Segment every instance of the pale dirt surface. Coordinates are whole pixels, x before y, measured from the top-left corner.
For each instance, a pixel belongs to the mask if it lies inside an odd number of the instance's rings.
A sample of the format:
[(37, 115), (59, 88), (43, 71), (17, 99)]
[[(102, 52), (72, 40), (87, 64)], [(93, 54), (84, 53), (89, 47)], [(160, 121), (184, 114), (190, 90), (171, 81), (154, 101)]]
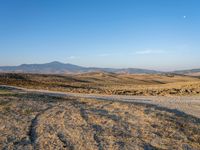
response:
[(151, 101), (150, 103), (155, 104), (159, 106), (166, 107), (170, 109), (175, 109), (183, 112), (197, 117), (200, 118), (200, 97), (198, 96), (193, 96), (189, 97), (164, 97), (148, 98), (152, 100)]
[(45, 90), (41, 90), (29, 89), (12, 86), (1, 85), (0, 87), (3, 87), (12, 88), (16, 90), (18, 89), (19, 90), (22, 92), (24, 91), (29, 92), (44, 93), (56, 96), (72, 96), (86, 98), (91, 98), (103, 100), (111, 100), (120, 101), (135, 102), (142, 103), (153, 104), (171, 109), (176, 109), (183, 112), (194, 116), (200, 118), (200, 96), (132, 96), (116, 95), (112, 95), (92, 94), (86, 94), (74, 93), (58, 92)]
[[(10, 150), (14, 149), (19, 150), (36, 150), (40, 149), (45, 150), (49, 149), (56, 150), (64, 149), (71, 150), (108, 150), (152, 150), (157, 149), (196, 150), (200, 150), (200, 119), (177, 110), (169, 109), (175, 101), (174, 109), (182, 100), (184, 105), (179, 108), (181, 110), (192, 108), (189, 103), (192, 99), (192, 104), (198, 102), (198, 97), (191, 98), (189, 97), (176, 97), (175, 100), (171, 97), (146, 97), (91, 95), (79, 94), (79, 95), (67, 93), (46, 91), (19, 89), (12, 87), (1, 87), (2, 95), (0, 91), (0, 149), (6, 150)], [(162, 104), (167, 107), (157, 107)], [(152, 104), (157, 102), (157, 106)]]

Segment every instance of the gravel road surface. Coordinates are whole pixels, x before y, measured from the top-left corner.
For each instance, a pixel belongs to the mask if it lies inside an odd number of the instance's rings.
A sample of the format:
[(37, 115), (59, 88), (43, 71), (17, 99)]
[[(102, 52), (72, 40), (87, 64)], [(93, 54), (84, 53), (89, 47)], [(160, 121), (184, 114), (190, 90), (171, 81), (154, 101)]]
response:
[(30, 89), (19, 87), (14, 86), (0, 85), (1, 88), (10, 88), (14, 90), (18, 90), (20, 92), (30, 92), (41, 93), (49, 95), (58, 96), (69, 96), (87, 98), (93, 98), (99, 100), (116, 101), (133, 102), (138, 103), (142, 103), (151, 104), (163, 107), (174, 110), (175, 111), (177, 110), (196, 117), (200, 118), (200, 96), (172, 96), (168, 97), (162, 96), (134, 96), (114, 95), (110, 95), (90, 94), (70, 93), (68, 93), (55, 91), (41, 90), (34, 89)]

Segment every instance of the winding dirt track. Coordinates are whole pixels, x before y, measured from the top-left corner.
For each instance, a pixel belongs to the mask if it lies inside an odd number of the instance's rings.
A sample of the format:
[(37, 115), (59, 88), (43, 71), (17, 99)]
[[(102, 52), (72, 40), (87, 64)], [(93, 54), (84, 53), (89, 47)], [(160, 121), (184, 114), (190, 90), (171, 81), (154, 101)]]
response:
[(200, 96), (174, 96), (170, 97), (158, 96), (133, 96), (115, 95), (111, 95), (91, 94), (87, 94), (73, 93), (69, 93), (53, 91), (44, 90), (30, 89), (18, 87), (14, 86), (0, 85), (0, 87), (4, 87), (27, 92), (36, 93), (40, 93), (55, 96), (69, 96), (83, 98), (92, 98), (98, 100), (114, 101), (125, 102), (132, 102), (137, 103), (135, 102), (141, 103), (152, 104), (170, 109), (171, 109), (174, 111), (176, 111), (177, 110), (190, 115), (200, 118)]

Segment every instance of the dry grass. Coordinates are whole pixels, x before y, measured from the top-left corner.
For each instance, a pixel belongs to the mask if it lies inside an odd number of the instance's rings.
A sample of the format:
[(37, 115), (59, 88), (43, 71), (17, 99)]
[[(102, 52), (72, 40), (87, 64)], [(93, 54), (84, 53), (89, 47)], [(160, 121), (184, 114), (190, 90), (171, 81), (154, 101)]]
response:
[[(66, 149), (70, 150), (77, 149), (99, 150), (110, 149), (131, 149), (135, 150), (152, 149), (200, 149), (200, 120), (192, 116), (180, 112), (158, 107), (154, 105), (125, 102), (106, 101), (100, 100), (66, 97), (57, 97), (44, 94), (28, 93), (6, 88), (0, 88), (0, 149)], [(124, 95), (196, 95), (200, 93), (200, 81), (198, 77), (183, 76), (175, 75), (133, 75), (121, 74), (99, 73), (87, 73), (89, 74), (66, 75), (51, 75), (17, 74), (0, 74), (0, 84), (19, 86), (29, 88), (81, 93), (119, 94)]]
[(34, 94), (28, 93), (22, 94), (18, 94), (11, 96), (0, 96), (0, 149), (67, 149), (71, 150), (76, 149), (89, 149), (93, 150), (97, 149), (101, 150), (106, 149), (131, 149), (135, 150), (152, 149), (200, 149), (200, 120), (194, 117), (181, 113), (176, 113), (169, 110), (157, 107), (153, 105), (139, 104), (124, 102), (104, 101), (89, 99), (76, 99), (68, 97), (56, 97), (40, 94)]
[(165, 74), (163, 75), (132, 75), (124, 74), (102, 73), (85, 73), (87, 74), (63, 75), (48, 75), (26, 74), (0, 74), (0, 84), (2, 84), (18, 86), (37, 89), (44, 89), (48, 90), (69, 92), (80, 93), (110, 94), (127, 95), (146, 95), (144, 96), (160, 95), (164, 96), (169, 95), (200, 95), (200, 79), (197, 77), (178, 75)]
[(0, 88), (0, 95), (5, 95), (12, 94), (12, 92), (7, 90), (3, 89)]

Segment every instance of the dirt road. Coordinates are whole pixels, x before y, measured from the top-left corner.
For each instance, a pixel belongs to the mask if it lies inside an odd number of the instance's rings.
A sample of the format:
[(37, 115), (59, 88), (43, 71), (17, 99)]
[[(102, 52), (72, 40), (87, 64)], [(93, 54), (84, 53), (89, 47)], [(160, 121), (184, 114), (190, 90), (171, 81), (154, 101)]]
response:
[(16, 90), (20, 90), (18, 91), (22, 92), (40, 93), (55, 96), (67, 96), (87, 98), (91, 98), (99, 100), (113, 101), (126, 102), (142, 103), (151, 104), (163, 107), (170, 109), (172, 109), (172, 111), (176, 111), (177, 110), (184, 113), (189, 114), (196, 117), (200, 118), (200, 96), (172, 96), (168, 97), (160, 96), (134, 96), (114, 95), (110, 95), (90, 94), (70, 93), (68, 93), (55, 91), (41, 90), (34, 89), (30, 89), (19, 87), (14, 86), (0, 85), (0, 87), (6, 88), (10, 88)]

